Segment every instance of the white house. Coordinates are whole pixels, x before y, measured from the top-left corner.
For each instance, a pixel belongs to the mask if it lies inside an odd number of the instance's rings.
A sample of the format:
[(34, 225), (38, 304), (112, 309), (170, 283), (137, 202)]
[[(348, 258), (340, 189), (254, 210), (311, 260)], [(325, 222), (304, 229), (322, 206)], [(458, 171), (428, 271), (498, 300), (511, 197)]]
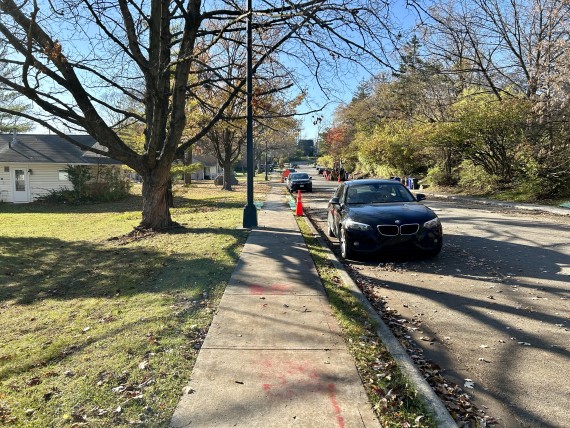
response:
[[(0, 134), (0, 201), (18, 203), (30, 202), (52, 191), (64, 188), (73, 189), (72, 183), (68, 179), (65, 169), (69, 165), (87, 165), (92, 166), (95, 177), (101, 168), (118, 167), (121, 163), (110, 158), (83, 150), (57, 135), (15, 134)], [(70, 135), (69, 137), (86, 146), (104, 150), (104, 147), (99, 145), (94, 138), (88, 135)]]
[(199, 171), (192, 173), (191, 178), (194, 180), (206, 180), (215, 179), (219, 175), (223, 173), (223, 169), (219, 166), (216, 157), (211, 155), (193, 155), (192, 161), (196, 163), (199, 162), (202, 164), (203, 168)]

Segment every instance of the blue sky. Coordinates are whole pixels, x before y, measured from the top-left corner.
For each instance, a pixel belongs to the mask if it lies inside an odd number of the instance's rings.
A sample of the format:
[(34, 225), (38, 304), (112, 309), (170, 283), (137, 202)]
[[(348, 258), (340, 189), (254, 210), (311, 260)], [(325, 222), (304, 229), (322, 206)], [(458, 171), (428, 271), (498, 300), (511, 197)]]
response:
[[(299, 112), (308, 111), (324, 107), (321, 114), (323, 120), (317, 126), (313, 122), (318, 114), (312, 114), (300, 117), (302, 124), (300, 138), (316, 140), (319, 133), (331, 125), (335, 108), (340, 104), (350, 102), (359, 84), (386, 70), (378, 64), (377, 66), (357, 67), (353, 65), (341, 75), (336, 76), (334, 83), (334, 92), (328, 97), (320, 91), (315, 81), (307, 81), (309, 90), (308, 100), (302, 104), (298, 110)], [(410, 29), (414, 25), (415, 19), (415, 15), (410, 11), (406, 9), (406, 0), (393, 0), (391, 3), (392, 12), (402, 28), (407, 28), (406, 35), (411, 35)]]

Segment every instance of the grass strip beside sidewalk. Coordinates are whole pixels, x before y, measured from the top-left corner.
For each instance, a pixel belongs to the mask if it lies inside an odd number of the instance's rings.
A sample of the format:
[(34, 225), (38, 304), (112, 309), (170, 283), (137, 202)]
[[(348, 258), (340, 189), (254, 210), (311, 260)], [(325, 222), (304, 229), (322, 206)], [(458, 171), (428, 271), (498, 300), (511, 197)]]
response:
[(389, 427), (436, 427), (435, 423), (426, 411), (423, 402), (399, 368), (376, 334), (375, 326), (357, 298), (345, 287), (336, 269), (328, 259), (328, 249), (322, 247), (303, 218), (298, 217), (298, 224), (304, 237), (336, 317), (341, 327), (350, 352), (355, 359), (357, 368), (377, 416), (382, 426)]

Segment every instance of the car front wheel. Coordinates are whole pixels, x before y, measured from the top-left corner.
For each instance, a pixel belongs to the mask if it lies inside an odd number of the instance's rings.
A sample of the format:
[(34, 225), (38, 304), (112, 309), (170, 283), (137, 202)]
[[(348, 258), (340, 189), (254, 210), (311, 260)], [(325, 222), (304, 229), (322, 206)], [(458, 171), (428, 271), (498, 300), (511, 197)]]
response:
[(327, 223), (327, 233), (328, 237), (335, 237), (335, 235), (333, 229), (329, 223)]
[(441, 252), (442, 248), (442, 243), (440, 239), (439, 245), (438, 245), (434, 248), (430, 250), (425, 250), (422, 255), (427, 258), (437, 257), (436, 256)]
[(353, 253), (351, 249), (349, 247), (348, 239), (346, 230), (343, 228), (341, 228), (340, 233), (339, 240), (340, 244), (341, 256), (343, 259), (347, 259), (352, 258)]

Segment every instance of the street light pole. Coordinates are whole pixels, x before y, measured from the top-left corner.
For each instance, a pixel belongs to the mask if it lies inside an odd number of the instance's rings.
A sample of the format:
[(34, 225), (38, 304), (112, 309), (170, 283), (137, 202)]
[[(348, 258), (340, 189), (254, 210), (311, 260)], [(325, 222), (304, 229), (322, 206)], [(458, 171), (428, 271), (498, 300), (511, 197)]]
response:
[(268, 147), (267, 138), (265, 141), (265, 181), (267, 181), (269, 180), (268, 175)]
[(243, 228), (250, 228), (257, 227), (257, 210), (254, 204), (254, 188), (253, 183), (254, 173), (253, 162), (254, 164), (253, 147), (253, 117), (252, 106), (253, 80), (252, 37), (252, 0), (247, 0), (247, 80), (246, 84), (247, 100), (247, 123), (246, 127), (247, 157), (247, 203), (244, 208), (243, 219)]

